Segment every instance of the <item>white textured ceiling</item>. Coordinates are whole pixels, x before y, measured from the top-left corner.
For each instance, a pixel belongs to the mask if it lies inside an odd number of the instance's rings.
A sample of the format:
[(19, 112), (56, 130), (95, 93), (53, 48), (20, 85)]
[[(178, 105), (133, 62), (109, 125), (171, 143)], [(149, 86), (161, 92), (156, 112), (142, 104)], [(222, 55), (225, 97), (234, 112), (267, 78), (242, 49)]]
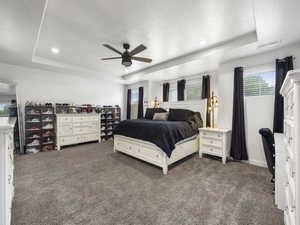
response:
[[(189, 75), (217, 68), (222, 61), (272, 49), (272, 47), (258, 49), (257, 46), (274, 41), (281, 41), (276, 47), (281, 46), (300, 40), (300, 15), (296, 13), (300, 10), (299, 0), (289, 0), (287, 5), (286, 0), (221, 0), (153, 0), (149, 1), (133, 0), (63, 0), (0, 0), (0, 61), (51, 70), (72, 72), (86, 76), (90, 74), (99, 78), (120, 78), (128, 73), (135, 76), (136, 80), (145, 79), (163, 79), (167, 76), (171, 77), (183, 75)], [(105, 57), (116, 56), (113, 52), (103, 47), (102, 43), (107, 43), (121, 50), (124, 42), (129, 42), (132, 48), (142, 43), (149, 48), (138, 56), (151, 57), (154, 61), (150, 64), (135, 62), (129, 71), (125, 71), (119, 60), (102, 62), (100, 58)], [(237, 41), (239, 37), (255, 32), (256, 38), (242, 44)], [(212, 52), (217, 48), (221, 48), (223, 44), (231, 46), (231, 50), (217, 51), (204, 57), (206, 51)], [(50, 50), (53, 46), (60, 49), (60, 55), (53, 55)], [(206, 40), (207, 46), (201, 46), (200, 40)], [(193, 58), (189, 57), (192, 53), (196, 53)]]

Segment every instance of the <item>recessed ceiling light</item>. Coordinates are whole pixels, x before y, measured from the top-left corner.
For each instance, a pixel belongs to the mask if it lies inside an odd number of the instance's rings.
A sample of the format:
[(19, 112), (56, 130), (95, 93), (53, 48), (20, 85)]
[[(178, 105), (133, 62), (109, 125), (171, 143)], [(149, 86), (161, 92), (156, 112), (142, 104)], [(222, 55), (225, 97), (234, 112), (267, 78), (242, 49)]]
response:
[(201, 40), (200, 43), (200, 45), (206, 45), (207, 42), (205, 40)]
[(52, 49), (51, 47), (51, 52), (54, 54), (59, 54), (60, 52), (61, 51), (57, 48), (53, 47)]

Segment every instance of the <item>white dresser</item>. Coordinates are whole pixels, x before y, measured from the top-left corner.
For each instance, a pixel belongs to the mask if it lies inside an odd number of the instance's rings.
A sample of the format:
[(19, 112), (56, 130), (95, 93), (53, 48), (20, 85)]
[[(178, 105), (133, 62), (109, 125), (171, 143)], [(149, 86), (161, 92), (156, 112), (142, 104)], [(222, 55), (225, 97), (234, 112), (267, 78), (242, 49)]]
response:
[(285, 190), (285, 198), (286, 205), (284, 213), (285, 225), (300, 225), (300, 70), (295, 70), (289, 72), (281, 88), (280, 92), (284, 97), (284, 140), (286, 155), (286, 159), (284, 168), (281, 168), (285, 171), (287, 179)]
[(87, 142), (92, 141), (97, 141), (101, 142), (101, 134), (100, 125), (101, 121), (100, 118), (100, 114), (97, 114), (57, 114), (57, 122), (56, 126), (57, 140), (57, 149), (60, 150), (62, 146), (75, 144)]
[(287, 157), (286, 151), (285, 147), (284, 134), (280, 133), (274, 133), (275, 145), (275, 203), (279, 209), (284, 210), (286, 206), (285, 187), (286, 187), (287, 179), (285, 168)]
[(12, 202), (14, 194), (14, 184), (13, 186), (14, 166), (13, 162), (14, 154), (13, 156), (14, 150), (14, 139), (13, 141), (14, 133), (14, 126), (17, 119), (9, 120), (7, 124), (0, 123), (0, 224), (6, 225), (10, 225), (11, 217), (11, 212)]
[(217, 156), (222, 158), (222, 161), (224, 165), (226, 162), (227, 157), (229, 156), (231, 139), (231, 130), (227, 129), (209, 128), (199, 128), (200, 139), (199, 146), (199, 157), (201, 158), (203, 154), (207, 154)]

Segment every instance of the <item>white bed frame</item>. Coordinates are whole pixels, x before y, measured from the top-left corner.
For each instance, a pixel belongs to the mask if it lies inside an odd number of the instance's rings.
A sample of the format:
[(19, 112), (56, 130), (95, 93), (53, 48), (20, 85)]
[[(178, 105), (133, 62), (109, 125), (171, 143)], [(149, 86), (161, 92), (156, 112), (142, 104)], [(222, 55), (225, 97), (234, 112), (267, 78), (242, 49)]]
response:
[[(198, 151), (199, 141), (199, 136), (195, 137), (197, 138), (182, 141), (176, 144), (174, 149), (170, 158), (159, 147), (152, 143), (138, 139), (128, 137), (120, 135), (114, 135), (114, 152), (119, 151), (134, 157), (155, 165), (161, 167), (165, 176), (168, 171), (168, 166), (179, 160), (180, 160)], [(179, 108), (188, 109), (200, 112), (204, 124), (206, 124), (206, 100), (200, 100), (202, 101), (197, 101), (181, 103), (164, 103), (161, 107), (166, 109), (173, 108)]]

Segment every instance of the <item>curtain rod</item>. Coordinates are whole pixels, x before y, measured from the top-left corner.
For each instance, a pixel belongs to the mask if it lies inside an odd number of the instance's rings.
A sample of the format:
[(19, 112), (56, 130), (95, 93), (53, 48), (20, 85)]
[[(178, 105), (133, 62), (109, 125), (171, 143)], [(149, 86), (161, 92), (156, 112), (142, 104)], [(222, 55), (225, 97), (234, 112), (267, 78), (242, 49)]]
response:
[[(261, 63), (263, 64), (258, 64), (247, 66), (240, 66), (243, 67), (244, 69), (248, 69), (257, 67), (267, 65), (275, 64), (276, 61), (271, 61), (273, 62)], [(284, 59), (279, 59), (279, 61), (283, 62), (286, 60)], [(296, 60), (296, 57), (293, 56), (293, 60)]]
[(180, 80), (184, 80), (188, 81), (195, 80), (203, 78), (202, 77), (207, 75), (212, 76), (210, 73), (202, 73), (200, 74), (191, 76), (183, 77), (179, 77), (175, 79), (165, 80), (159, 82), (165, 83), (169, 83), (176, 82)]
[[(277, 60), (282, 62), (286, 61), (284, 58), (282, 59), (277, 59)], [(296, 57), (294, 56), (291, 58), (294, 60), (296, 60)]]

